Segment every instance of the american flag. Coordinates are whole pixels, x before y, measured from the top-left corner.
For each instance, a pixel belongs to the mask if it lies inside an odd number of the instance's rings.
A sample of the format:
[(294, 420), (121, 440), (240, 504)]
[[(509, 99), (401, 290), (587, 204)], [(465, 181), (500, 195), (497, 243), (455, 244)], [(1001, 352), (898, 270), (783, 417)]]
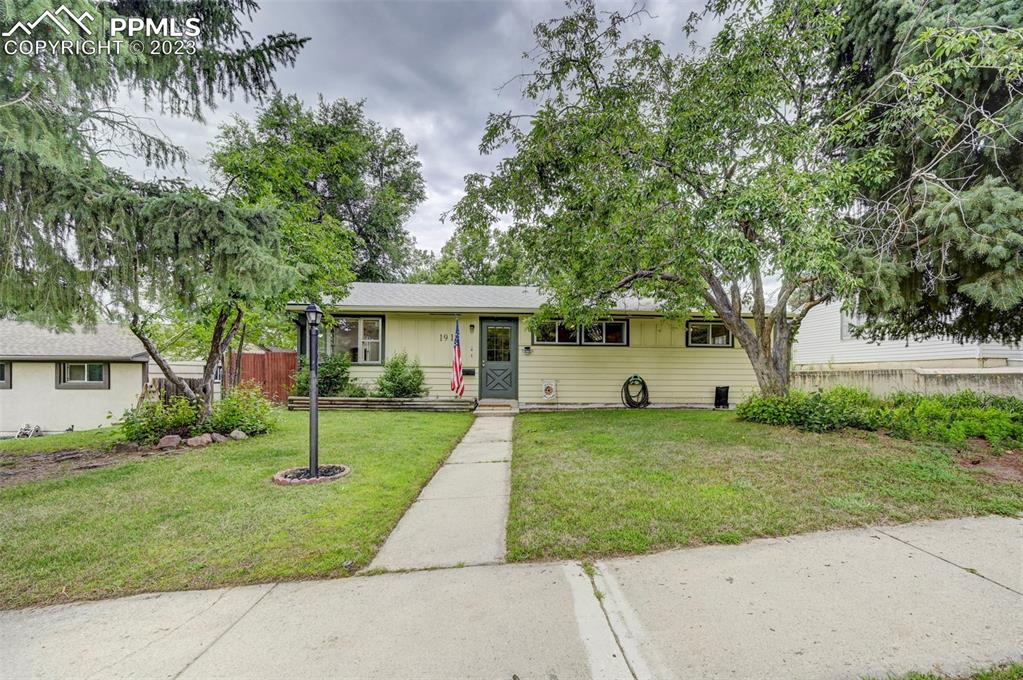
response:
[(460, 332), (458, 319), (456, 323), (454, 338), (453, 349), (454, 357), (453, 355), (452, 374), (450, 389), (460, 397), (464, 396), (465, 386), (462, 371), (462, 360), (460, 344)]

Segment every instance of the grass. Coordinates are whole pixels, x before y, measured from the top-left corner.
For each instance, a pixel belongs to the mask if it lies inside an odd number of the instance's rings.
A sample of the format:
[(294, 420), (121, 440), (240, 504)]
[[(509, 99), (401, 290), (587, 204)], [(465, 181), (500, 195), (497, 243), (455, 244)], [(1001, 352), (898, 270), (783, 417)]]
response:
[(0, 490), (0, 609), (72, 600), (99, 598), (147, 591), (201, 588), (233, 584), (346, 575), (368, 563), (397, 521), (472, 422), (469, 414), (324, 412), (320, 421), (320, 462), (350, 464), (353, 474), (340, 482), (298, 487), (278, 487), (270, 482), (273, 472), (307, 464), (307, 413), (283, 413), (280, 429), (272, 434), (170, 456), (147, 459), (59, 480), (27, 483)]
[(521, 414), (516, 418), (512, 464), (512, 494), (508, 533), (508, 559), (585, 558), (643, 553), (676, 546), (742, 542), (756, 537), (779, 536), (834, 528), (984, 514), (1014, 514), (1023, 510), (1023, 484), (995, 482), (959, 467), (950, 448), (917, 445), (863, 432), (815, 434), (739, 421), (732, 412), (649, 410), (645, 411), (591, 411)]
[(13, 438), (0, 440), (0, 454), (24, 454), (51, 453), (60, 451), (82, 449), (108, 450), (118, 443), (125, 441), (118, 425), (96, 429), (62, 433), (22, 439)]
[[(1008, 665), (1000, 666), (977, 672), (973, 674), (959, 678), (957, 680), (1023, 680), (1023, 664), (1014, 663)], [(893, 680), (950, 680), (949, 676), (926, 673), (910, 673)]]

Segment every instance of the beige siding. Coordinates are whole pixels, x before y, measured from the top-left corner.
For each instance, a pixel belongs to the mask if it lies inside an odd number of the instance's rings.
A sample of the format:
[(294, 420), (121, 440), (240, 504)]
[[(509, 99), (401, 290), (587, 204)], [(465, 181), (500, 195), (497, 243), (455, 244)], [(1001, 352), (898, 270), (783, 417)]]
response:
[[(401, 352), (419, 360), (424, 370), (429, 398), (450, 398), (454, 396), (450, 389), (455, 315), (405, 314), (385, 314), (384, 345), (385, 360)], [(463, 364), (464, 368), (478, 368), (479, 317), (474, 315), (459, 315)], [(366, 386), (372, 388), (383, 369), (380, 365), (352, 365), (351, 376)], [(465, 376), (465, 398), (476, 398), (478, 393), (476, 376)]]
[(56, 388), (55, 364), (51, 362), (13, 362), (12, 389), (0, 389), (0, 433), (17, 432), (23, 425), (39, 426), (46, 432), (61, 432), (72, 426), (77, 430), (89, 429), (110, 425), (135, 404), (143, 384), (144, 363), (110, 363), (110, 389), (69, 390)]
[(756, 380), (746, 354), (741, 348), (686, 348), (682, 324), (661, 319), (631, 319), (630, 324), (630, 345), (622, 347), (534, 345), (530, 355), (522, 354), (521, 347), (532, 343), (526, 317), (520, 323), (519, 401), (543, 404), (542, 387), (544, 380), (557, 380), (558, 403), (620, 403), (620, 391), (625, 380), (634, 374), (640, 375), (648, 385), (652, 403), (713, 405), (715, 386), (730, 386), (730, 402), (738, 402), (754, 389)]
[[(633, 374), (641, 375), (649, 386), (652, 401), (664, 404), (713, 404), (715, 386), (730, 386), (730, 402), (735, 403), (751, 392), (757, 385), (749, 362), (742, 348), (686, 348), (682, 324), (661, 319), (631, 319), (630, 324), (630, 344), (626, 347), (532, 345), (527, 315), (519, 318), (519, 401), (544, 404), (541, 387), (546, 379), (558, 382), (558, 403), (609, 404), (619, 403), (622, 383)], [(385, 314), (385, 359), (403, 351), (420, 361), (426, 374), (429, 397), (444, 398), (453, 396), (449, 388), (452, 354), (453, 315)], [(480, 323), (478, 315), (461, 315), (463, 366), (478, 369)], [(353, 365), (351, 375), (368, 387), (374, 383), (382, 370), (380, 366)], [(478, 397), (478, 376), (466, 376), (466, 398)], [(532, 347), (530, 355), (523, 352), (526, 346)]]

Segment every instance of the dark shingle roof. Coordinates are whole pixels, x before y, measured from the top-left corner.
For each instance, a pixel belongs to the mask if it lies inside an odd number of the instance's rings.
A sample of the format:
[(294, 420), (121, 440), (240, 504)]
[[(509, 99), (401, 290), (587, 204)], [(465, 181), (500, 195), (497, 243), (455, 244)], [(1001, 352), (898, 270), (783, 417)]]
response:
[(76, 327), (73, 333), (56, 333), (31, 324), (4, 320), (0, 320), (0, 359), (7, 360), (27, 359), (31, 360), (50, 359), (97, 359), (127, 361), (148, 361), (148, 356), (140, 341), (126, 328), (113, 324), (99, 324), (92, 330)]

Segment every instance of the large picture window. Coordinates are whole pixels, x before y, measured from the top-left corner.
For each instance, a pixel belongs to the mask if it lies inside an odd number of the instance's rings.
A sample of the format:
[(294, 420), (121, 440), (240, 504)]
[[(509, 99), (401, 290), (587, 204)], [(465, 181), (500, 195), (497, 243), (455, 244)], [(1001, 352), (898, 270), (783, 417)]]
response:
[(555, 321), (542, 324), (537, 328), (533, 335), (533, 344), (540, 345), (613, 345), (624, 346), (628, 344), (628, 322), (624, 320), (600, 321), (581, 330), (570, 328), (560, 321)]
[(377, 364), (382, 362), (382, 337), (383, 319), (379, 317), (337, 317), (335, 325), (331, 331), (331, 341), (329, 351), (333, 354), (348, 354), (353, 364)]
[(101, 362), (62, 362), (57, 364), (57, 381), (56, 385), (58, 389), (109, 389), (109, 365)]
[(734, 347), (734, 339), (731, 333), (723, 323), (717, 322), (689, 321), (686, 326), (686, 347), (695, 347), (729, 348)]
[(9, 362), (0, 362), (0, 389), (11, 389), (12, 385), (12, 364)]

